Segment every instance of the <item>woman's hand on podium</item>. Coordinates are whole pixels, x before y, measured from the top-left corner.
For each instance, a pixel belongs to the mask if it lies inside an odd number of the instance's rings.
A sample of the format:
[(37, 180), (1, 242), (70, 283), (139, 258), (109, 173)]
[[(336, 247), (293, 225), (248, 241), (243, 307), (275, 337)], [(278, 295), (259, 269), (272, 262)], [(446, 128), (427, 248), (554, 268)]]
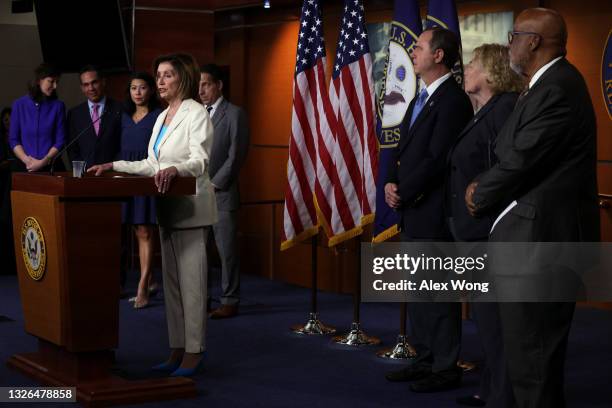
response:
[(174, 178), (178, 176), (178, 170), (173, 166), (160, 170), (156, 173), (154, 177), (157, 188), (160, 193), (165, 194), (169, 190), (171, 182)]
[(113, 164), (111, 163), (105, 163), (103, 164), (95, 165), (87, 169), (87, 173), (90, 173), (95, 172), (94, 176), (99, 176), (103, 173), (109, 171), (113, 169)]

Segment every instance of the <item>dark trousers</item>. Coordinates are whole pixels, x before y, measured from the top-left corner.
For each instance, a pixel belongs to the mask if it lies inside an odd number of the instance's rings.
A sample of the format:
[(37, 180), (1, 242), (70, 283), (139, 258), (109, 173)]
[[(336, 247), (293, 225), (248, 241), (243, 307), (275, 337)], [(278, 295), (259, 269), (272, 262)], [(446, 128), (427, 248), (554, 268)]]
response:
[[(460, 375), (460, 371), (457, 367), (461, 343), (462, 324), (461, 319), (461, 304), (456, 302), (412, 302), (407, 305), (414, 345), (419, 354), (415, 363), (431, 366), (432, 372), (436, 373), (443, 372), (451, 372)], [(452, 239), (422, 239), (411, 237), (403, 233), (401, 239), (405, 242), (424, 242), (449, 241)]]
[(485, 361), (481, 376), (479, 396), (487, 402), (487, 407), (496, 408), (510, 408), (515, 406), (514, 395), (508, 372), (506, 357), (503, 340), (499, 308), (499, 303), (479, 302), (475, 302), (471, 304), (472, 314), (478, 329), (479, 336), (483, 349), (485, 357)]
[(508, 365), (508, 370), (516, 401), (516, 406), (520, 408), (562, 408), (566, 407), (564, 392), (564, 367), (568, 338), (576, 303), (555, 303), (551, 302), (533, 303), (516, 303), (499, 303), (504, 343)]
[[(501, 320), (498, 303), (486, 302), (472, 302), (471, 307), (472, 315), (477, 327), (485, 358), (484, 365), (482, 370), (478, 395), (487, 403), (486, 407), (495, 408), (511, 408), (515, 406), (515, 400), (511, 382), (509, 377), (503, 338)], [(456, 231), (453, 219), (448, 219), (449, 228), (456, 242), (461, 242)], [(480, 242), (487, 240), (483, 238)]]
[(461, 343), (461, 307), (460, 303), (437, 302), (433, 303), (421, 302), (413, 302), (408, 304), (408, 310), (413, 338), (417, 341), (413, 343), (419, 354), (416, 362), (430, 366), (433, 372), (457, 371), (457, 364)]

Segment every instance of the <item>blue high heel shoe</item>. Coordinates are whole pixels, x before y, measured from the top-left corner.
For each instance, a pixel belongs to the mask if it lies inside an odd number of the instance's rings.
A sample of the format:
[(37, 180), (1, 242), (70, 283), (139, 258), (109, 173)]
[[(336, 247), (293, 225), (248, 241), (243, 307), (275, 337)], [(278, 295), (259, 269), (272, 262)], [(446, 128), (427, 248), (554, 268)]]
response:
[(204, 356), (202, 356), (202, 357), (198, 363), (194, 368), (181, 368), (179, 367), (170, 374), (171, 377), (190, 377), (192, 376), (203, 368)]
[(173, 372), (180, 367), (181, 361), (182, 360), (179, 360), (173, 363), (169, 363), (165, 362), (151, 367), (151, 370), (156, 371), (168, 371)]

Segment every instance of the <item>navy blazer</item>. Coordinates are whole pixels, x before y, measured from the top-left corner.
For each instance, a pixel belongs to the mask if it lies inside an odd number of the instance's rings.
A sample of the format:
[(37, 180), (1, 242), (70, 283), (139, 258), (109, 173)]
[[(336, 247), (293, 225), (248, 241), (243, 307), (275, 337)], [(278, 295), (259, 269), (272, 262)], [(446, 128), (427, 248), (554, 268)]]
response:
[(431, 239), (449, 239), (450, 235), (446, 223), (444, 211), (446, 165), (449, 151), (455, 140), (473, 115), (473, 109), (469, 98), (451, 76), (439, 86), (427, 102), (411, 128), (410, 121), (416, 98), (411, 102), (404, 118), (398, 144), (394, 149), (386, 182), (398, 184), (401, 201), (399, 227), (404, 235), (416, 239), (420, 238)]
[(491, 168), (497, 161), (494, 151), (497, 135), (512, 112), (519, 95), (515, 93), (502, 93), (494, 96), (479, 110), (461, 133), (452, 148), (448, 160), (447, 197), (447, 210), (451, 223), (450, 228), (454, 239), (458, 241), (474, 241), (487, 239), (494, 219), (495, 214), (475, 218), (470, 215), (465, 204), (465, 192), (467, 187), (477, 176)]
[(85, 132), (73, 146), (69, 150), (69, 155), (72, 160), (83, 160), (87, 161), (87, 166), (111, 162), (118, 159), (121, 141), (121, 104), (107, 97), (106, 101), (100, 122), (100, 128), (99, 135), (95, 134), (87, 101), (80, 104), (70, 110), (67, 117), (69, 139), (72, 140), (81, 132), (85, 130)]

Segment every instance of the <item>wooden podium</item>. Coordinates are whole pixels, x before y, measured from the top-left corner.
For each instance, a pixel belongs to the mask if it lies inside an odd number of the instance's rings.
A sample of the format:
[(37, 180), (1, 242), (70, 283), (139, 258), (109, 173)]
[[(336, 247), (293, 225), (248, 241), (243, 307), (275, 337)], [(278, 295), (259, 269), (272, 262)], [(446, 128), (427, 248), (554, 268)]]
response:
[[(77, 388), (77, 400), (87, 407), (103, 406), (196, 396), (195, 383), (187, 378), (170, 378), (130, 381), (111, 375), (110, 371), (118, 341), (120, 273), (121, 199), (137, 195), (158, 195), (153, 179), (109, 173), (101, 177), (88, 176), (76, 179), (65, 173), (53, 176), (39, 174), (18, 173), (13, 175), (12, 205), (14, 237), (20, 293), (25, 323), (25, 331), (39, 338), (39, 348), (37, 352), (13, 355), (6, 364), (45, 384), (52, 386), (73, 386)], [(166, 195), (195, 195), (195, 178), (175, 178), (171, 189)]]

